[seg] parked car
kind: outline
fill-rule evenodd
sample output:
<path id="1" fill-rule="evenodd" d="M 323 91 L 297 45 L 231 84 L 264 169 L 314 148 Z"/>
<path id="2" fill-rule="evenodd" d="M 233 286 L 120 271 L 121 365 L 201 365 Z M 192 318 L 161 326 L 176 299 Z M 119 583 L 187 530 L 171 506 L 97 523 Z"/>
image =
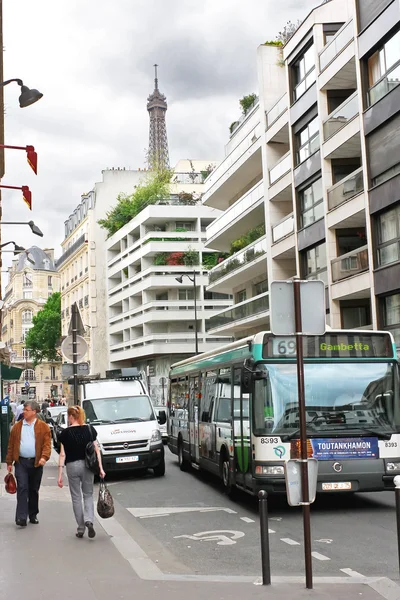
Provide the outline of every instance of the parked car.
<path id="1" fill-rule="evenodd" d="M 51 428 L 51 432 L 52 436 L 54 449 L 59 453 L 60 451 L 60 444 L 58 440 L 58 436 L 60 432 L 68 426 L 68 422 L 67 407 L 57 407 L 64 409 L 59 412 L 57 416 L 53 421 Z"/>
<path id="2" fill-rule="evenodd" d="M 159 427 L 161 434 L 163 443 L 166 444 L 168 441 L 168 439 L 167 424 L 165 423 L 161 425 L 159 425 Z M 157 417 L 159 416 L 160 411 L 166 411 L 166 407 L 164 406 L 153 406 L 155 412 Z"/>

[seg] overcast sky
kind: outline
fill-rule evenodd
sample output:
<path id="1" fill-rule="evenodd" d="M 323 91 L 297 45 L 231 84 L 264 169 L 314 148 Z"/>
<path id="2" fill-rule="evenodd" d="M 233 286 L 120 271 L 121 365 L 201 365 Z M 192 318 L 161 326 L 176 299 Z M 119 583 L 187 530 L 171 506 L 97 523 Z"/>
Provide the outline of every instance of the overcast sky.
<path id="1" fill-rule="evenodd" d="M 37 178 L 27 165 L 25 152 L 6 150 L 6 174 L 2 183 L 9 185 L 29 185 L 33 194 L 33 213 L 24 204 L 20 192 L 3 190 L 3 220 L 28 220 L 33 218 L 46 235 L 43 239 L 31 235 L 28 227 L 2 226 L 2 241 L 14 240 L 25 247 L 33 244 L 55 248 L 58 256 L 64 232 L 64 221 L 78 204 L 82 193 L 88 192 L 101 177 L 101 170 L 110 167 L 139 168 L 145 165 L 144 153 L 148 145 L 148 117 L 146 101 L 153 88 L 153 63 L 159 63 L 159 87 L 168 99 L 167 126 L 171 166 L 181 158 L 220 160 L 227 140 L 229 124 L 240 116 L 239 97 L 257 90 L 256 75 L 256 51 L 259 44 L 274 38 L 287 21 L 305 17 L 319 0 L 126 0 L 3 0 L 4 56 L 4 79 L 19 77 L 30 87 L 38 88 L 44 95 L 38 103 L 22 110 L 18 106 L 19 87 L 12 83 L 5 88 L 5 142 L 12 145 L 34 145 L 39 155 L 39 168 Z M 3 253 L 3 264 L 9 264 L 12 255 Z"/>

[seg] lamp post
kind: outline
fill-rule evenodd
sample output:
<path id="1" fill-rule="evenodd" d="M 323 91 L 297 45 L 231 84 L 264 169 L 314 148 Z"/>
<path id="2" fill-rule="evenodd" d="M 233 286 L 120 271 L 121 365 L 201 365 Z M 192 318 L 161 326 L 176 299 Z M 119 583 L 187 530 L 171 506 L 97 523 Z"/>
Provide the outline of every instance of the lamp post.
<path id="1" fill-rule="evenodd" d="M 23 108 L 32 105 L 43 97 L 43 94 L 36 89 L 31 89 L 23 84 L 22 80 L 18 78 L 14 78 L 1 82 L 0 85 L 3 87 L 15 81 L 21 88 L 21 94 L 19 98 L 19 103 L 21 108 Z"/>
<path id="2" fill-rule="evenodd" d="M 0 221 L 0 225 L 29 225 L 30 228 L 33 234 L 43 237 L 43 234 L 39 227 L 34 223 L 35 222 L 31 220 L 27 222 L 10 222 Z"/>
<path id="3" fill-rule="evenodd" d="M 197 290 L 196 279 L 196 274 L 194 270 L 193 273 L 193 277 L 191 277 L 187 274 L 184 274 L 180 276 L 175 278 L 178 282 L 182 284 L 183 282 L 183 277 L 187 277 L 193 284 L 194 290 L 194 309 L 195 331 L 195 355 L 199 354 L 198 345 L 198 334 L 197 313 L 197 309 L 196 294 Z"/>

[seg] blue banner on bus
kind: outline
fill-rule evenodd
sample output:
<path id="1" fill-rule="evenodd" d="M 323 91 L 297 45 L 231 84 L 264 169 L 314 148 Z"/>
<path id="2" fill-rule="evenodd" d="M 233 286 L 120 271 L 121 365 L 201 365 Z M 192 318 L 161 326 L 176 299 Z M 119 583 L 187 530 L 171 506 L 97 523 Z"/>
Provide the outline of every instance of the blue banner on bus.
<path id="1" fill-rule="evenodd" d="M 378 439 L 373 437 L 366 438 L 314 438 L 310 440 L 312 447 L 313 453 L 312 457 L 321 460 L 351 459 L 354 458 L 379 458 L 379 452 Z"/>

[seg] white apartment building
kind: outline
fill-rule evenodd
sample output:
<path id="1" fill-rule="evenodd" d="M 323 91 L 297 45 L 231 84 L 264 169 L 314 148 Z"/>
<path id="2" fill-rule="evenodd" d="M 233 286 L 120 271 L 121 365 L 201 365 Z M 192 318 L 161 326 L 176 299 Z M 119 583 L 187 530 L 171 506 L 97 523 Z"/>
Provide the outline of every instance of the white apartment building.
<path id="1" fill-rule="evenodd" d="M 209 319 L 217 312 L 231 304 L 229 295 L 204 290 L 208 281 L 208 266 L 219 261 L 220 253 L 204 248 L 206 229 L 221 212 L 201 204 L 202 183 L 208 163 L 203 161 L 190 161 L 191 167 L 181 160 L 175 168 L 176 188 L 171 190 L 171 196 L 147 207 L 116 233 L 107 240 L 108 317 L 109 331 L 110 367 L 135 366 L 149 374 L 150 391 L 154 401 L 161 402 L 166 399 L 166 386 L 163 390 L 163 378 L 168 377 L 169 365 L 195 353 L 196 329 L 199 352 L 204 352 L 231 340 L 230 336 L 211 336 L 206 333 Z M 177 280 L 182 275 L 182 284 Z M 195 321 L 195 296 L 196 300 L 196 317 Z"/>
<path id="2" fill-rule="evenodd" d="M 400 256 L 399 252 L 400 178 L 400 89 L 398 72 L 400 60 L 400 4 L 398 0 L 378 0 L 374 2 L 331 0 L 312 10 L 283 49 L 272 45 L 261 45 L 258 50 L 259 104 L 251 110 L 234 130 L 226 147 L 226 158 L 205 181 L 204 204 L 225 212 L 207 228 L 207 246 L 226 251 L 233 240 L 260 221 L 260 204 L 265 208 L 265 238 L 257 241 L 263 254 L 253 253 L 250 245 L 211 270 L 209 289 L 235 293 L 235 306 L 211 318 L 209 333 L 221 335 L 229 333 L 239 337 L 268 326 L 268 281 L 291 278 L 295 273 L 303 279 L 321 279 L 326 283 L 327 321 L 332 327 L 361 328 L 385 328 L 391 330 L 400 342 Z M 255 286 L 259 279 L 264 282 L 264 297 Z"/>

